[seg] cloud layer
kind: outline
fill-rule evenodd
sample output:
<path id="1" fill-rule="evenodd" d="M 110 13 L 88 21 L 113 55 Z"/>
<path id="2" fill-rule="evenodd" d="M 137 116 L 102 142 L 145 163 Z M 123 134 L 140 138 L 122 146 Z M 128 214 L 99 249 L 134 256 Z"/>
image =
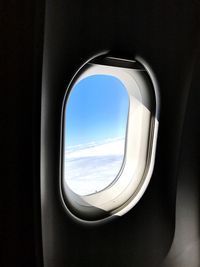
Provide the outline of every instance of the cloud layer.
<path id="1" fill-rule="evenodd" d="M 85 145 L 82 145 L 71 148 L 65 152 L 64 176 L 64 180 L 71 189 L 76 193 L 80 195 L 86 195 L 97 192 L 103 189 L 109 185 L 116 177 L 120 170 L 123 162 L 124 150 L 124 146 L 125 138 L 117 138 L 110 140 L 106 140 L 100 143 L 93 143 Z"/>

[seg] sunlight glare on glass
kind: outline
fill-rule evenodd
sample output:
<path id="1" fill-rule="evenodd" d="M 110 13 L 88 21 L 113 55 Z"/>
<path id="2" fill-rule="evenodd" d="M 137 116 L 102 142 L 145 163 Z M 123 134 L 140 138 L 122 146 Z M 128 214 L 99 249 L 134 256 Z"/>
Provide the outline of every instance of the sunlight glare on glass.
<path id="1" fill-rule="evenodd" d="M 128 92 L 120 80 L 113 76 L 109 75 L 93 75 L 83 79 L 74 85 L 67 100 L 65 109 L 64 118 L 65 123 L 64 130 L 64 183 L 75 193 L 81 195 L 88 195 L 103 190 L 113 182 L 117 176 L 122 166 L 124 158 L 127 122 L 128 118 L 129 100 Z"/>

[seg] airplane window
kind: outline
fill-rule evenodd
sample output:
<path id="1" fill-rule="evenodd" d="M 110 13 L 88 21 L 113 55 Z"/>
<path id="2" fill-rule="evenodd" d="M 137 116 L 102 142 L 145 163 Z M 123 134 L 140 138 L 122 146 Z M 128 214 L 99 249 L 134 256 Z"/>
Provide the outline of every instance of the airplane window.
<path id="1" fill-rule="evenodd" d="M 67 89 L 63 103 L 61 133 L 61 158 L 60 194 L 62 202 L 68 214 L 80 221 L 92 223 L 123 215 L 136 205 L 146 190 L 152 176 L 157 142 L 159 104 L 158 89 L 157 84 L 153 74 L 149 67 L 142 59 L 137 60 L 131 60 L 109 57 L 95 57 L 83 65 L 75 75 Z"/>
<path id="2" fill-rule="evenodd" d="M 112 183 L 117 176 L 122 166 L 124 157 L 125 141 L 128 114 L 129 100 L 128 92 L 120 80 L 115 77 L 108 75 L 92 75 L 80 81 L 73 86 L 66 104 L 65 115 L 65 130 L 64 148 L 65 152 L 64 157 L 64 181 L 76 194 L 83 195 L 91 194 L 102 190 Z"/>

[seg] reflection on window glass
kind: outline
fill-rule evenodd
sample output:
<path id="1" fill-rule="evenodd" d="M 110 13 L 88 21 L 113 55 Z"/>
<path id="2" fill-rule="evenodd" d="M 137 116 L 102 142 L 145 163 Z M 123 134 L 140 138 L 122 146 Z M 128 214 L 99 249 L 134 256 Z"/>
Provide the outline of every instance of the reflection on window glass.
<path id="1" fill-rule="evenodd" d="M 72 89 L 67 101 L 65 111 L 64 150 L 64 182 L 68 185 L 71 190 L 80 195 L 86 195 L 94 193 L 104 189 L 116 178 L 122 166 L 124 156 L 126 131 L 128 115 L 129 101 L 129 97 L 126 89 L 119 79 L 109 75 L 93 75 L 79 81 Z"/>

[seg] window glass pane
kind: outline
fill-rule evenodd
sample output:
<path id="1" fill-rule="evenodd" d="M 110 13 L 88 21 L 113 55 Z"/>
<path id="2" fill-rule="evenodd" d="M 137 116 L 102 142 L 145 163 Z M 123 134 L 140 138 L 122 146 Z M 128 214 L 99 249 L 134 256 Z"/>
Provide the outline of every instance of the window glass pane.
<path id="1" fill-rule="evenodd" d="M 86 195 L 94 193 L 104 189 L 116 178 L 122 166 L 124 156 L 126 131 L 128 115 L 129 101 L 129 97 L 126 89 L 120 80 L 111 75 L 93 75 L 79 81 L 72 89 L 68 98 L 65 109 L 64 144 L 64 181 L 69 186 L 71 190 L 80 195 Z"/>

